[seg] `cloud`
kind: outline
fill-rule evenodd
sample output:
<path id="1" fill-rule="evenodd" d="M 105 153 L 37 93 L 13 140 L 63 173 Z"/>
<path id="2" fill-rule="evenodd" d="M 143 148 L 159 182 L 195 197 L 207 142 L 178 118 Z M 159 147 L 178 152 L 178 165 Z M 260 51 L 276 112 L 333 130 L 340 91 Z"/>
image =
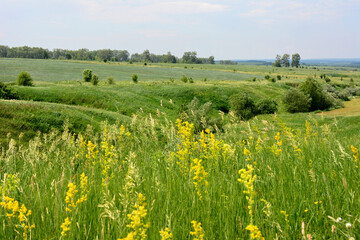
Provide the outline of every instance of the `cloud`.
<path id="1" fill-rule="evenodd" d="M 242 18 L 250 18 L 258 22 L 269 22 L 292 21 L 309 21 L 313 20 L 326 22 L 332 19 L 336 19 L 346 14 L 350 8 L 359 7 L 360 1 L 357 1 L 357 5 L 354 0 L 346 0 L 342 1 L 328 0 L 304 0 L 300 2 L 285 0 L 273 0 L 267 1 L 261 0 L 259 1 L 251 1 L 244 5 L 238 16 Z"/>
<path id="2" fill-rule="evenodd" d="M 151 22 L 155 21 L 165 23 L 175 18 L 181 18 L 181 16 L 187 16 L 193 14 L 206 14 L 226 11 L 229 6 L 222 4 L 218 4 L 201 1 L 166 1 L 162 0 L 144 1 L 145 0 L 135 1 L 93 0 L 74 0 L 70 2 L 81 8 L 83 17 L 95 20 L 109 20 L 118 23 L 134 23 Z"/>

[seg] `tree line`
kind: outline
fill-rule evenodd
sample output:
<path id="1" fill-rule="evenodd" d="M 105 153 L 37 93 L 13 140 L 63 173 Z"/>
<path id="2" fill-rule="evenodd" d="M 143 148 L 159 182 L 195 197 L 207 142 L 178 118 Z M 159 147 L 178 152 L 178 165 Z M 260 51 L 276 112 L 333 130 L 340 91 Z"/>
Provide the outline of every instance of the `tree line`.
<path id="1" fill-rule="evenodd" d="M 90 51 L 89 49 L 84 48 L 77 50 L 70 50 L 57 48 L 50 50 L 39 47 L 30 47 L 26 46 L 20 47 L 9 47 L 4 45 L 0 45 L 0 57 L 5 58 L 24 58 L 39 59 L 80 60 L 101 61 L 108 62 L 106 61 L 125 62 L 138 62 L 161 63 L 172 63 L 215 64 L 215 60 L 213 56 L 206 58 L 201 58 L 197 57 L 197 52 L 195 51 L 184 52 L 182 58 L 179 58 L 170 53 L 159 55 L 152 53 L 148 50 L 146 50 L 142 53 L 137 53 L 131 54 L 126 50 L 121 50 L 103 49 Z"/>
<path id="2" fill-rule="evenodd" d="M 278 54 L 274 63 L 273 64 L 274 67 L 290 67 L 290 55 L 288 54 L 283 54 L 283 56 L 281 56 Z M 297 53 L 293 54 L 292 55 L 291 66 L 293 67 L 297 67 L 297 69 L 300 65 L 301 56 Z"/>

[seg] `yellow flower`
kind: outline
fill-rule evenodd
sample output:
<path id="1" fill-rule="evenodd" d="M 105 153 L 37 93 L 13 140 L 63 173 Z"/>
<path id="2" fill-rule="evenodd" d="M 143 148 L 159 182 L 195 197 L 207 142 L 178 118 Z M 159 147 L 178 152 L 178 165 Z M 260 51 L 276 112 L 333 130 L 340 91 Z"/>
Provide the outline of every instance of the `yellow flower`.
<path id="1" fill-rule="evenodd" d="M 141 194 L 139 192 L 137 201 L 134 206 L 135 209 L 131 212 L 133 213 L 127 215 L 130 220 L 131 220 L 130 224 L 127 225 L 127 227 L 132 229 L 132 233 L 131 231 L 125 238 L 118 240 L 123 240 L 138 239 L 142 240 L 146 239 L 146 232 L 150 225 L 149 223 L 144 223 L 144 220 L 147 215 L 147 212 L 145 198 L 146 197 Z"/>
<path id="2" fill-rule="evenodd" d="M 265 240 L 266 239 L 262 236 L 261 232 L 257 226 L 251 224 L 249 225 L 245 228 L 246 230 L 250 231 L 250 235 L 251 239 Z"/>
<path id="3" fill-rule="evenodd" d="M 161 230 L 159 231 L 161 238 L 161 240 L 171 240 L 173 236 L 169 228 L 166 227 L 165 230 Z"/>
<path id="4" fill-rule="evenodd" d="M 193 240 L 203 240 L 205 235 L 204 231 L 201 226 L 201 222 L 198 223 L 198 222 L 194 220 L 192 221 L 191 222 L 193 226 L 194 230 L 195 231 L 191 231 L 190 233 L 193 237 L 194 236 Z"/>
<path id="5" fill-rule="evenodd" d="M 64 220 L 64 221 L 61 226 L 62 231 L 61 234 L 63 237 L 67 236 L 68 233 L 70 229 L 69 227 L 71 223 L 71 222 L 68 217 Z"/>

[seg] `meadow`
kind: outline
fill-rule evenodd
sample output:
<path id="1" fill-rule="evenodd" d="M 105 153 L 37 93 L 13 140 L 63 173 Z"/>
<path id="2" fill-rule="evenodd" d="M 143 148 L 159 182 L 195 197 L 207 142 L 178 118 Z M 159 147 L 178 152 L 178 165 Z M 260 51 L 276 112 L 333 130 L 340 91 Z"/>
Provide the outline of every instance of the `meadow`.
<path id="1" fill-rule="evenodd" d="M 242 239 L 360 239 L 360 198 L 359 180 L 360 116 L 355 114 L 286 113 L 281 99 L 287 91 L 309 76 L 327 74 L 338 87 L 360 84 L 360 76 L 357 69 L 332 67 L 289 69 L 264 66 L 185 65 L 177 64 L 152 64 L 148 66 L 129 64 L 34 60 L 22 59 L 0 59 L 0 82 L 13 83 L 19 71 L 28 70 L 35 80 L 33 88 L 12 85 L 22 100 L 0 100 L 0 112 L 2 149 L 0 153 L 1 185 L 0 239 Z M 278 112 L 274 114 L 260 115 L 248 121 L 242 121 L 231 110 L 228 102 L 230 95 L 245 91 L 257 100 L 268 98 L 278 101 Z M 212 102 L 211 118 L 217 118 L 222 125 L 217 128 L 197 131 L 192 123 L 179 119 L 182 110 L 195 96 L 201 103 Z M 100 83 L 97 87 L 81 81 L 81 73 L 84 68 L 89 68 L 100 75 Z M 358 98 L 346 103 L 346 110 L 357 109 Z M 274 83 L 263 79 L 266 74 L 283 77 Z M 179 80 L 183 74 L 193 78 L 195 83 L 184 83 Z M 108 85 L 104 79 L 108 76 L 115 76 L 115 85 Z M 130 80 L 133 73 L 139 74 L 139 81 L 136 85 Z"/>

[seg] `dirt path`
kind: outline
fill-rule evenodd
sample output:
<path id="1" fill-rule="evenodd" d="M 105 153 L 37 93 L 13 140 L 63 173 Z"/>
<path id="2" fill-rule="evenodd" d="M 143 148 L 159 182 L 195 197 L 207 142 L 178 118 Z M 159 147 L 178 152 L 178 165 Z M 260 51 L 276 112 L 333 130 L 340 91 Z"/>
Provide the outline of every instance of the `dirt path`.
<path id="1" fill-rule="evenodd" d="M 360 98 L 355 98 L 357 99 L 353 99 L 350 101 L 345 102 L 345 107 L 343 108 L 330 111 L 326 112 L 318 113 L 318 115 L 333 116 L 355 116 L 360 115 Z"/>

